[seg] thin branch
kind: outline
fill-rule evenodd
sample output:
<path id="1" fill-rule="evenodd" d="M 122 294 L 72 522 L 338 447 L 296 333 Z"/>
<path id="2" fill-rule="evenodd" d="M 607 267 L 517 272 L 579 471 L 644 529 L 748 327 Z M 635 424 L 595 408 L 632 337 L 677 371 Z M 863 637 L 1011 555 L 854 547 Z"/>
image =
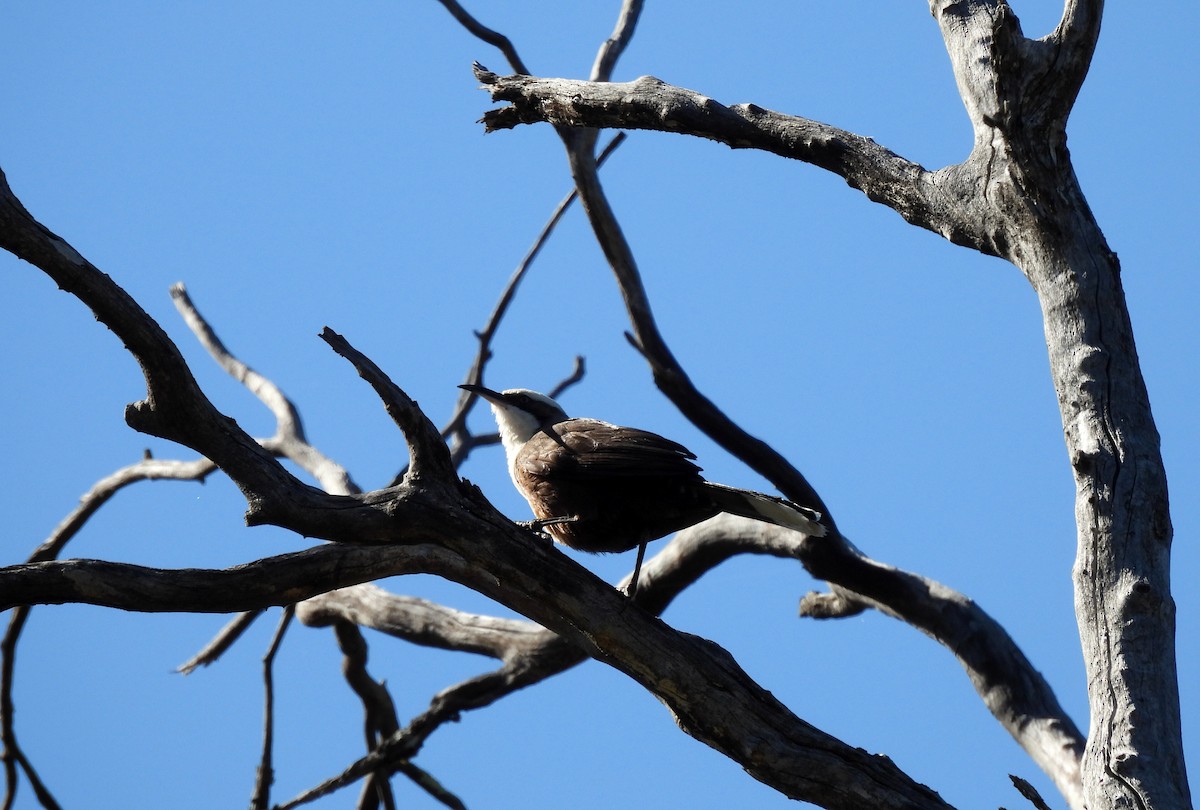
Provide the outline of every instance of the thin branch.
<path id="1" fill-rule="evenodd" d="M 177 672 L 186 675 L 190 674 L 199 667 L 210 665 L 220 658 L 244 633 L 265 610 L 257 609 L 236 616 L 227 623 L 208 644 L 190 659 L 177 668 Z"/>
<path id="2" fill-rule="evenodd" d="M 370 359 L 356 350 L 344 337 L 325 326 L 320 336 L 332 349 L 351 363 L 362 378 L 369 383 L 383 402 L 388 414 L 401 430 L 408 445 L 410 456 L 410 476 L 426 476 L 433 481 L 457 481 L 448 451 L 440 434 L 412 399 L 389 379 Z"/>
<path id="3" fill-rule="evenodd" d="M 519 73 L 528 73 L 527 69 L 511 42 L 507 37 L 485 26 L 470 14 L 455 0 L 438 0 L 465 29 L 481 40 L 499 49 L 514 70 Z"/>
<path id="4" fill-rule="evenodd" d="M 255 371 L 229 351 L 195 306 L 182 283 L 177 283 L 170 288 L 170 294 L 185 322 L 207 351 L 226 372 L 245 387 L 267 407 L 276 419 L 276 433 L 261 444 L 273 453 L 290 459 L 317 479 L 325 491 L 332 494 L 355 494 L 361 491 L 344 468 L 323 454 L 308 441 L 298 409 L 273 381 Z"/>
<path id="5" fill-rule="evenodd" d="M 39 269 L 92 310 L 98 320 L 120 338 L 141 369 L 146 385 L 146 398 L 126 406 L 125 420 L 133 429 L 186 445 L 214 462 L 238 485 L 249 501 L 248 521 L 269 520 L 273 511 L 320 510 L 330 504 L 325 495 L 303 485 L 231 419 L 218 411 L 203 393 L 175 344 L 154 320 L 129 294 L 30 214 L 12 192 L 4 173 L 0 170 L 0 246 Z"/>
<path id="6" fill-rule="evenodd" d="M 274 729 L 274 685 L 273 668 L 275 658 L 294 615 L 293 606 L 286 606 L 283 611 L 267 652 L 263 659 L 264 701 L 264 724 L 262 749 L 251 806 L 252 810 L 266 810 L 270 803 L 270 788 L 274 780 L 272 760 Z"/>
<path id="7" fill-rule="evenodd" d="M 476 333 L 479 346 L 471 367 L 466 376 L 465 383 L 482 384 L 484 367 L 491 358 L 491 344 L 521 282 L 562 218 L 577 198 L 577 191 L 573 189 L 559 203 L 535 240 L 532 246 L 509 279 L 483 329 Z M 466 426 L 467 417 L 478 398 L 472 393 L 460 392 L 453 415 L 441 432 L 443 437 L 451 440 L 451 456 L 456 468 L 474 447 L 499 442 L 497 433 L 481 437 L 470 433 Z M 597 158 L 597 166 L 602 166 L 608 158 L 626 139 L 625 133 L 616 133 Z M 573 374 L 554 389 L 559 393 L 583 377 L 583 358 L 577 357 Z M 398 483 L 403 475 L 399 475 L 392 483 Z"/>
<path id="8" fill-rule="evenodd" d="M 0 611 L 23 605 L 81 603 L 144 612 L 233 613 L 291 604 L 335 589 L 405 573 L 436 573 L 461 577 L 465 562 L 455 553 L 429 544 L 356 546 L 332 544 L 262 559 L 227 569 L 157 569 L 126 563 L 77 559 L 0 567 Z"/>
<path id="9" fill-rule="evenodd" d="M 397 731 L 399 726 L 394 703 L 385 685 L 375 680 L 367 670 L 368 648 L 365 638 L 354 623 L 342 620 L 332 622 L 339 647 L 343 654 L 343 672 L 345 679 L 362 703 L 364 712 L 364 735 L 368 752 L 374 750 L 382 739 L 386 739 Z M 369 799 L 365 792 L 363 800 L 375 805 L 377 799 L 389 807 L 394 804 L 387 772 L 376 772 L 369 776 L 367 791 L 372 795 Z"/>
<path id="10" fill-rule="evenodd" d="M 616 63 L 631 40 L 644 5 L 643 0 L 625 0 L 613 32 L 599 50 L 591 72 L 591 80 L 609 82 Z"/>
<path id="11" fill-rule="evenodd" d="M 185 323 L 222 369 L 246 388 L 276 416 L 277 432 L 290 434 L 306 442 L 302 421 L 295 407 L 276 385 L 241 361 L 230 352 L 195 306 L 182 282 L 177 282 L 169 288 L 170 295 Z"/>
<path id="12" fill-rule="evenodd" d="M 55 528 L 49 536 L 28 558 L 28 564 L 55 560 L 70 540 L 75 537 L 90 518 L 122 488 L 146 480 L 178 480 L 203 482 L 216 468 L 207 458 L 190 462 L 163 461 L 147 458 L 123 468 L 102 479 L 83 495 L 78 506 Z M 3 810 L 11 808 L 17 789 L 17 764 L 25 772 L 35 793 L 44 807 L 56 807 L 55 802 L 20 749 L 15 732 L 13 694 L 16 648 L 31 608 L 25 604 L 14 609 L 4 636 L 0 643 L 0 744 L 4 748 L 0 755 L 5 770 L 6 790 Z"/>
<path id="13" fill-rule="evenodd" d="M 968 245 L 991 255 L 1004 255 L 983 223 L 962 214 L 958 201 L 977 192 L 974 174 L 954 165 L 933 173 L 865 137 L 809 119 L 787 115 L 750 104 L 727 106 L 697 92 L 673 86 L 648 75 L 624 84 L 526 76 L 499 76 L 476 64 L 475 75 L 494 100 L 509 102 L 513 105 L 486 112 L 481 120 L 488 132 L 541 122 L 553 124 L 559 132 L 566 128 L 608 128 L 652 130 L 701 137 L 738 149 L 750 148 L 809 163 L 839 175 L 873 201 L 889 206 L 912 224 L 931 230 L 958 244 Z"/>
<path id="14" fill-rule="evenodd" d="M 398 770 L 405 775 L 418 786 L 424 790 L 433 798 L 452 810 L 466 810 L 466 806 L 459 798 L 449 791 L 437 780 L 431 775 L 411 762 L 399 763 Z"/>
<path id="15" fill-rule="evenodd" d="M 36 798 L 45 810 L 60 810 L 60 806 L 43 782 L 22 750 L 15 745 L 11 750 L 12 759 L 24 773 Z M 12 781 L 10 790 L 6 793 L 4 806 L 6 809 L 12 806 L 11 802 L 15 801 L 16 795 L 16 783 Z M 9 767 L 6 759 L 6 769 Z"/>
<path id="16" fill-rule="evenodd" d="M 305 601 L 298 606 L 298 617 L 306 626 L 319 627 L 348 623 L 369 628 L 409 642 L 436 648 L 476 653 L 503 660 L 544 640 L 545 629 L 531 622 L 462 612 L 420 598 L 395 594 L 372 584 L 364 584 L 327 593 Z"/>
<path id="17" fill-rule="evenodd" d="M 1029 801 L 1034 806 L 1035 810 L 1051 810 L 1050 806 L 1047 804 L 1032 784 L 1020 777 L 1010 774 L 1009 777 L 1013 784 L 1021 795 Z"/>

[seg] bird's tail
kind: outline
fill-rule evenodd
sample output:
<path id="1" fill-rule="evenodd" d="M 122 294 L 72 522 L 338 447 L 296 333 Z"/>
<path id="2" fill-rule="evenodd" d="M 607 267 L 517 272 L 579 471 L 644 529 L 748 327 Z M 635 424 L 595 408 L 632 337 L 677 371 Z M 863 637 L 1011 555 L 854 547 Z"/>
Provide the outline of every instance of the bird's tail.
<path id="1" fill-rule="evenodd" d="M 796 530 L 815 537 L 825 536 L 827 530 L 820 522 L 821 514 L 811 509 L 800 506 L 784 498 L 708 482 L 707 486 L 714 501 L 724 512 L 752 519 L 768 522 L 782 527 Z"/>

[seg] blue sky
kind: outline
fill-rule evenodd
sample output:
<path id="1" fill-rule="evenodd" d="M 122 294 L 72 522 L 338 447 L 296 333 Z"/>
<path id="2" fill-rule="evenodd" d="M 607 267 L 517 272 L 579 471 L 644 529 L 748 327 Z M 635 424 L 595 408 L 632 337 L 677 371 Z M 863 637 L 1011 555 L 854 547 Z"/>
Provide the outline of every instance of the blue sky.
<path id="1" fill-rule="evenodd" d="M 463 32 L 434 0 L 398 3 L 22 3 L 0 11 L 0 165 L 27 208 L 134 295 L 180 345 L 212 399 L 256 436 L 273 431 L 268 414 L 205 356 L 176 315 L 166 289 L 181 280 L 228 346 L 294 398 L 312 440 L 367 488 L 383 486 L 404 462 L 404 444 L 368 387 L 315 336 L 327 324 L 375 360 L 440 423 L 447 417 L 494 298 L 569 185 L 562 148 L 546 126 L 484 136 L 476 121 L 491 104 L 469 73 L 472 60 L 506 73 L 502 56 Z M 971 596 L 1006 626 L 1082 727 L 1088 712 L 1072 606 L 1073 492 L 1034 294 L 1016 269 L 914 228 L 819 169 L 669 134 L 633 133 L 602 174 L 642 270 L 664 334 L 703 392 L 798 465 L 819 489 L 846 533 L 873 558 L 930 576 Z M 1092 71 L 1069 124 L 1069 146 L 1088 199 L 1121 265 L 1171 482 L 1185 741 L 1195 770 L 1200 597 L 1184 586 L 1200 571 L 1196 419 L 1196 156 L 1195 6 L 1174 7 L 1170 25 L 1130 4 L 1111 4 Z M 19 739 L 65 807 L 208 807 L 247 804 L 257 762 L 261 716 L 260 662 L 278 614 L 263 619 L 219 664 L 185 678 L 172 672 L 225 623 L 217 616 L 149 616 L 70 606 L 35 609 L 19 650 L 16 696 Z M 702 580 L 664 615 L 675 627 L 715 639 L 799 715 L 849 743 L 884 754 L 959 807 L 1021 806 L 1006 774 L 1025 776 L 1062 807 L 1046 779 L 987 713 L 951 655 L 912 629 L 875 614 L 827 624 L 796 619 L 798 597 L 820 587 L 798 566 L 771 560 L 735 560 Z M 750 102 L 855 130 L 932 169 L 964 158 L 972 139 L 937 28 L 923 4 L 691 3 L 651 2 L 614 79 L 651 74 L 729 103 Z M 654 806 L 775 808 L 788 802 L 680 731 L 655 699 L 604 665 L 589 663 L 438 732 L 418 760 L 472 808 Z M 190 452 L 128 430 L 121 409 L 144 392 L 137 365 L 78 302 L 8 255 L 0 256 L 3 318 L 4 563 L 21 562 L 98 478 L 141 457 L 191 458 Z M 497 340 L 488 384 L 549 389 L 586 355 L 588 378 L 562 399 L 569 412 L 657 430 L 692 447 L 711 479 L 752 488 L 766 485 L 675 415 L 622 335 L 626 325 L 618 294 L 579 210 L 570 213 L 538 261 Z M 244 527 L 238 492 L 218 475 L 205 484 L 146 483 L 121 492 L 69 547 L 69 554 L 169 567 L 229 565 L 308 545 L 282 530 Z M 276 800 L 287 798 L 335 773 L 361 753 L 360 710 L 341 678 L 331 632 L 293 627 L 279 656 Z M 618 5 L 509 2 L 475 10 L 511 38 L 534 73 L 585 77 Z M 371 673 L 389 682 L 403 720 L 421 712 L 434 692 L 493 666 L 490 661 L 371 637 Z M 494 448 L 475 454 L 462 471 L 515 520 L 528 517 Z M 475 594 L 425 576 L 387 585 L 475 612 L 505 612 Z M 1049 31 L 1061 9 L 1055 2 L 1015 3 L 1027 34 Z M 613 581 L 631 567 L 630 555 L 580 560 Z M 435 806 L 398 777 L 397 793 L 407 808 Z M 570 289 L 573 315 L 549 318 Z M 353 791 L 315 806 L 351 807 Z"/>

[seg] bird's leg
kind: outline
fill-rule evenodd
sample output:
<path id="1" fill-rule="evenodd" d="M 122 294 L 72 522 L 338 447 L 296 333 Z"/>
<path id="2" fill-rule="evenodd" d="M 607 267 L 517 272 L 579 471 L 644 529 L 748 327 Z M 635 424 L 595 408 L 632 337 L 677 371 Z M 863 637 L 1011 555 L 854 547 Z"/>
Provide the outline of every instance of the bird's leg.
<path id="1" fill-rule="evenodd" d="M 542 519 L 537 519 L 532 521 L 516 522 L 518 526 L 521 526 L 544 537 L 548 537 L 553 541 L 553 537 L 544 531 L 545 527 L 558 524 L 574 522 L 578 520 L 578 516 L 573 515 L 569 516 L 561 516 Z"/>
<path id="2" fill-rule="evenodd" d="M 629 598 L 632 599 L 636 597 L 640 573 L 647 545 L 644 541 L 643 543 L 639 544 L 635 566 L 630 583 L 626 591 Z"/>

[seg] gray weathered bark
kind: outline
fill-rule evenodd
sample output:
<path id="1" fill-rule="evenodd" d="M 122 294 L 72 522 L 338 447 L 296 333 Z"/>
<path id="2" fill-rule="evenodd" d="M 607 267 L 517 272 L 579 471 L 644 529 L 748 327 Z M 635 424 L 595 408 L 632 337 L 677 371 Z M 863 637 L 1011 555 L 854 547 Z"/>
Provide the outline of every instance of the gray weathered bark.
<path id="1" fill-rule="evenodd" d="M 1004 2 L 934 0 L 930 7 L 942 30 L 976 138 L 966 161 L 932 172 L 859 135 L 747 104 L 730 107 L 648 77 L 624 85 L 477 73 L 504 107 L 484 116 L 490 130 L 541 121 L 553 123 L 567 142 L 573 173 L 606 253 L 615 255 L 620 229 L 597 211 L 605 205 L 591 158 L 592 127 L 649 128 L 711 138 L 737 148 L 756 148 L 823 167 L 921 227 L 1017 265 L 1038 293 L 1077 497 L 1076 604 L 1088 671 L 1092 730 L 1080 762 L 1081 737 L 1037 673 L 999 626 L 960 593 L 860 556 L 839 535 L 819 546 L 761 534 L 751 540 L 704 526 L 684 535 L 647 567 L 637 608 L 577 566 L 514 528 L 456 474 L 441 440 L 412 401 L 336 334 L 323 335 L 374 387 L 409 442 L 412 463 L 394 487 L 363 494 L 325 460 L 306 453 L 303 459 L 326 470 L 325 493 L 303 484 L 277 462 L 275 441 L 256 442 L 210 404 L 166 334 L 120 288 L 25 212 L 0 174 L 0 245 L 37 266 L 91 308 L 122 340 L 145 372 L 147 397 L 126 411 L 131 426 L 194 448 L 221 467 L 244 491 L 251 523 L 271 523 L 336 543 L 223 571 L 164 571 L 98 561 L 40 562 L 0 569 L 0 607 L 74 601 L 138 610 L 237 611 L 286 604 L 392 574 L 429 572 L 463 583 L 549 628 L 448 612 L 361 588 L 327 594 L 299 609 L 304 621 L 372 625 L 420 643 L 486 652 L 504 661 L 502 669 L 437 696 L 431 709 L 350 769 L 361 775 L 401 767 L 435 726 L 460 709 L 477 707 L 592 655 L 626 673 L 667 704 L 684 730 L 743 765 L 756 778 L 790 796 L 829 807 L 942 807 L 941 799 L 883 758 L 868 755 L 809 726 L 747 677 L 722 648 L 667 627 L 653 615 L 715 556 L 744 549 L 793 557 L 834 585 L 834 593 L 805 599 L 808 615 L 834 616 L 872 606 L 908 622 L 953 650 L 991 710 L 1056 782 L 1072 807 L 1188 807 L 1189 797 L 1182 756 L 1168 562 L 1171 536 L 1165 477 L 1121 287 L 1119 268 L 1079 189 L 1066 148 L 1065 123 L 1099 33 L 1100 2 L 1068 2 L 1061 25 L 1045 40 L 1028 40 Z M 640 347 L 659 377 L 679 380 L 678 368 L 664 364 L 647 305 L 629 287 L 637 272 L 629 256 L 622 281 Z M 641 5 L 627 2 L 617 31 L 598 57 L 593 77 L 605 80 Z"/>
<path id="2" fill-rule="evenodd" d="M 458 478 L 443 439 L 410 398 L 340 337 L 328 330 L 321 336 L 371 384 L 408 441 L 411 463 L 400 485 L 364 494 L 332 495 L 301 483 L 204 396 L 177 349 L 163 331 L 120 287 L 27 213 L 0 174 L 0 246 L 40 268 L 83 302 L 120 338 L 143 369 L 148 397 L 126 408 L 126 420 L 137 429 L 179 442 L 214 460 L 244 492 L 251 524 L 274 523 L 304 536 L 343 542 L 224 571 L 164 571 L 101 561 L 42 562 L 0 569 L 4 607 L 72 601 L 138 610 L 241 611 L 273 604 L 288 604 L 337 588 L 399 573 L 430 572 L 465 585 L 525 615 L 642 684 L 668 707 L 683 730 L 741 764 L 749 774 L 789 796 L 832 808 L 946 808 L 937 793 L 911 779 L 888 760 L 843 743 L 800 719 L 746 674 L 725 650 L 713 643 L 672 629 L 563 555 L 543 545 L 498 513 L 474 487 Z M 389 740 L 361 763 L 364 775 L 394 754 Z"/>
<path id="3" fill-rule="evenodd" d="M 1091 59 L 1099 32 L 1102 2 L 1068 2 L 1058 28 L 1042 40 L 1027 39 L 1007 3 L 985 0 L 933 1 L 930 8 L 941 29 L 975 136 L 973 151 L 963 163 L 932 172 L 865 138 L 814 121 L 765 110 L 749 103 L 729 106 L 647 76 L 625 84 L 496 75 L 477 67 L 477 75 L 495 99 L 512 103 L 483 116 L 489 131 L 543 120 L 560 127 L 651 129 L 709 138 L 736 148 L 757 148 L 826 168 L 913 223 L 961 244 L 1011 261 L 1027 276 L 1041 301 L 1052 379 L 1060 407 L 1069 459 L 1075 476 L 1078 547 L 1075 580 L 1077 614 L 1091 695 L 1091 731 L 1083 763 L 1083 801 L 1090 807 L 1190 807 L 1183 757 L 1174 648 L 1174 608 L 1169 585 L 1170 523 L 1165 473 L 1120 280 L 1120 268 L 1089 208 L 1074 173 L 1066 144 L 1065 124 Z"/>

